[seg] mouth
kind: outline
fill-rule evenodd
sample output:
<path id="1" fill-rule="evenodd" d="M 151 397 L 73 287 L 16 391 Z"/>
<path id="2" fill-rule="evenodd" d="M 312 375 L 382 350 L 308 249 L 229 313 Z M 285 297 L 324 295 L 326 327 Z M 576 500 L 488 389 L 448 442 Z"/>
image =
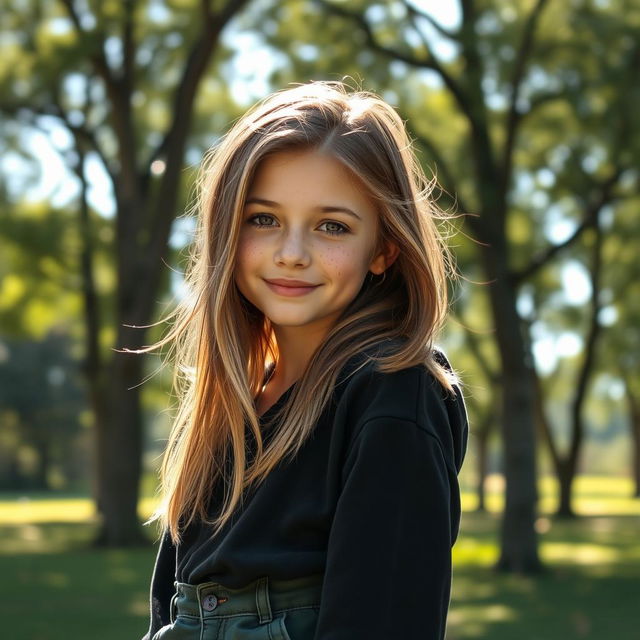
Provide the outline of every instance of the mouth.
<path id="1" fill-rule="evenodd" d="M 289 279 L 264 279 L 264 281 L 270 289 L 279 295 L 287 297 L 292 297 L 301 296 L 309 293 L 316 289 L 319 285 L 318 285 L 304 281 Z"/>

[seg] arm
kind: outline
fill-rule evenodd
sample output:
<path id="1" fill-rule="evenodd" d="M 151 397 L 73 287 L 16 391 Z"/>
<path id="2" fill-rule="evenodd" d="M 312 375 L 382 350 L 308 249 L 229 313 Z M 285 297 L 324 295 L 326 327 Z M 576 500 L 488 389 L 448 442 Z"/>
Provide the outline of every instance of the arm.
<path id="1" fill-rule="evenodd" d="M 348 453 L 343 478 L 343 489 L 338 502 L 329 539 L 327 563 L 315 640 L 387 640 L 392 637 L 407 640 L 440 640 L 444 635 L 451 586 L 451 492 L 458 491 L 456 476 L 447 469 L 439 441 L 414 422 L 395 418 L 375 418 L 364 425 Z"/>
<path id="2" fill-rule="evenodd" d="M 165 533 L 161 540 L 156 560 L 151 583 L 150 604 L 150 625 L 147 633 L 141 640 L 151 640 L 157 631 L 164 626 L 170 624 L 170 604 L 174 591 L 174 585 L 176 570 L 176 549 L 171 540 L 169 534 Z"/>

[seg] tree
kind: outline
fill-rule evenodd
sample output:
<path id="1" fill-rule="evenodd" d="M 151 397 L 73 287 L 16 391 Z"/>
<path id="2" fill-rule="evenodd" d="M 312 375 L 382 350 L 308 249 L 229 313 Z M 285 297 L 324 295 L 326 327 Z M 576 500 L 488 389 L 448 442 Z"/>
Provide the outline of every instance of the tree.
<path id="1" fill-rule="evenodd" d="M 626 407 L 631 445 L 629 453 L 635 497 L 640 497 L 640 264 L 637 258 L 637 247 L 640 240 L 637 221 L 638 201 L 638 181 L 640 177 L 637 170 L 626 173 L 630 179 L 625 181 L 629 189 L 635 195 L 621 201 L 616 208 L 611 230 L 604 249 L 607 268 L 605 272 L 608 289 L 610 293 L 607 308 L 610 318 L 601 346 L 604 356 L 600 371 L 622 382 Z"/>
<path id="2" fill-rule="evenodd" d="M 581 355 L 568 364 L 575 372 L 568 372 L 563 362 L 555 371 L 536 381 L 539 421 L 559 481 L 560 493 L 557 513 L 561 516 L 573 516 L 572 487 L 578 468 L 585 431 L 585 405 L 591 380 L 612 359 L 603 357 L 598 365 L 598 354 L 605 333 L 619 330 L 603 324 L 604 311 L 612 295 L 613 283 L 608 273 L 614 261 L 607 247 L 623 202 L 634 197 L 636 192 L 632 177 L 637 163 L 635 113 L 626 87 L 632 86 L 640 56 L 637 38 L 638 26 L 614 12 L 604 13 L 588 7 L 574 15 L 573 30 L 576 47 L 586 54 L 572 62 L 573 78 L 568 88 L 565 101 L 531 119 L 522 141 L 529 151 L 526 161 L 533 175 L 543 173 L 554 215 L 572 221 L 574 229 L 560 256 L 552 261 L 544 260 L 545 254 L 530 263 L 529 271 L 521 273 L 522 281 L 535 291 L 529 322 L 544 327 L 547 332 L 568 333 L 579 336 L 583 347 Z M 573 378 L 570 388 L 565 388 L 568 410 L 568 445 L 563 455 L 554 435 L 553 422 L 545 410 L 545 402 L 570 374 Z M 580 266 L 589 277 L 591 303 L 578 305 L 557 296 L 558 282 L 567 265 Z M 550 157 L 548 139 L 551 135 L 563 139 L 562 156 Z M 601 42 L 609 42 L 606 56 L 599 55 Z M 623 268 L 628 275 L 631 266 L 628 262 Z"/>
<path id="3" fill-rule="evenodd" d="M 53 118 L 71 134 L 76 160 L 84 153 L 99 158 L 112 185 L 116 205 L 114 253 L 116 276 L 114 345 L 119 350 L 93 354 L 89 372 L 96 423 L 99 457 L 97 461 L 98 500 L 103 519 L 101 541 L 108 545 L 127 545 L 141 540 L 137 515 L 137 502 L 141 452 L 140 385 L 142 378 L 142 357 L 129 354 L 145 344 L 145 327 L 153 319 L 156 298 L 163 278 L 169 236 L 178 205 L 184 161 L 197 93 L 225 28 L 248 0 L 166 2 L 126 0 L 120 3 L 78 2 L 63 0 L 44 4 L 34 0 L 22 3 L 3 2 L 4 25 L 2 56 L 6 63 L 0 76 L 1 110 L 20 121 L 40 125 L 46 117 Z M 224 94 L 223 88 L 209 85 L 209 92 Z"/>
<path id="4" fill-rule="evenodd" d="M 469 170 L 471 187 L 466 193 L 457 182 L 442 181 L 447 193 L 454 194 L 467 212 L 470 202 L 479 215 L 468 217 L 466 221 L 479 246 L 491 306 L 502 373 L 502 434 L 505 452 L 506 500 L 502 531 L 502 547 L 499 568 L 527 572 L 540 569 L 534 525 L 537 496 L 535 477 L 534 399 L 532 391 L 532 361 L 522 334 L 517 308 L 517 290 L 510 258 L 507 224 L 517 133 L 527 113 L 554 97 L 546 91 L 530 96 L 523 107 L 527 65 L 532 54 L 538 24 L 546 2 L 538 0 L 530 12 L 514 21 L 509 30 L 509 45 L 513 54 L 512 60 L 497 72 L 487 68 L 488 56 L 482 52 L 495 44 L 482 37 L 487 25 L 501 25 L 498 8 L 466 0 L 461 3 L 462 19 L 458 29 L 448 29 L 408 2 L 380 2 L 375 12 L 359 3 L 354 6 L 319 0 L 319 4 L 328 15 L 341 19 L 353 29 L 356 44 L 405 67 L 434 74 L 443 88 L 443 96 L 457 113 L 451 119 L 461 122 L 467 133 L 463 145 L 466 159 L 459 168 Z M 507 107 L 496 114 L 487 104 L 484 84 L 492 75 L 506 97 Z M 427 27 L 454 45 L 460 54 L 448 63 L 439 57 L 426 34 Z M 423 145 L 432 152 L 440 149 L 427 127 L 416 124 L 414 129 Z M 444 153 L 437 153 L 435 159 L 440 177 L 457 178 Z"/>
<path id="5" fill-rule="evenodd" d="M 71 342 L 68 336 L 58 330 L 37 341 L 13 340 L 0 343 L 3 353 L 0 363 L 0 406 L 8 422 L 7 412 L 16 414 L 19 434 L 18 444 L 30 447 L 36 454 L 34 470 L 28 486 L 39 489 L 50 489 L 50 476 L 54 463 L 61 464 L 66 451 L 80 429 L 79 415 L 84 406 L 77 362 L 70 353 Z"/>
<path id="6" fill-rule="evenodd" d="M 560 243 L 549 236 L 545 208 L 517 200 L 523 180 L 533 181 L 543 165 L 529 166 L 529 140 L 533 137 L 547 159 L 563 152 L 566 130 L 580 130 L 581 115 L 566 105 L 579 96 L 581 75 L 589 65 L 592 77 L 608 73 L 600 63 L 603 42 L 587 30 L 557 29 L 557 24 L 574 24 L 577 19 L 608 22 L 606 42 L 616 41 L 615 55 L 628 46 L 627 33 L 618 19 L 622 5 L 594 6 L 587 2 L 576 6 L 537 0 L 518 6 L 502 0 L 460 0 L 460 24 L 446 26 L 408 0 L 342 3 L 331 0 L 318 0 L 304 12 L 295 2 L 279 3 L 272 15 L 281 28 L 270 40 L 277 47 L 285 41 L 292 63 L 277 75 L 278 83 L 300 77 L 337 77 L 336 71 L 365 76 L 366 84 L 396 102 L 410 123 L 418 145 L 444 188 L 443 201 L 465 212 L 465 230 L 472 242 L 459 242 L 457 255 L 469 277 L 485 283 L 499 361 L 502 435 L 506 484 L 506 502 L 502 525 L 500 570 L 529 572 L 540 569 L 534 523 L 536 519 L 535 361 L 527 322 L 520 309 L 527 300 L 535 274 L 559 260 L 593 225 L 585 210 L 577 212 L 573 232 Z M 560 108 L 562 128 L 546 134 L 535 122 L 537 118 Z M 305 43 L 324 53 L 332 42 L 329 54 L 316 64 Z M 464 286 L 459 306 L 478 298 Z"/>

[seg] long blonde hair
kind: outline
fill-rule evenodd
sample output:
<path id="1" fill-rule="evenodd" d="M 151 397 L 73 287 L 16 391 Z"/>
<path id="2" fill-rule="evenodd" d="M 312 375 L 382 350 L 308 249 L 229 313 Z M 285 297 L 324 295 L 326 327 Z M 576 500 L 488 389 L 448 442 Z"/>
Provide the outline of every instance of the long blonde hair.
<path id="1" fill-rule="evenodd" d="M 341 83 L 314 82 L 275 93 L 249 111 L 208 154 L 201 172 L 198 206 L 199 223 L 187 277 L 189 295 L 170 317 L 174 320 L 166 337 L 151 348 L 170 343 L 175 350 L 179 405 L 161 468 L 162 503 L 152 519 L 159 519 L 177 543 L 184 528 L 197 519 L 210 523 L 214 537 L 237 508 L 247 488 L 260 483 L 283 458 L 293 458 L 312 431 L 333 390 L 339 372 L 350 358 L 385 339 L 396 347 L 376 360 L 380 371 L 390 372 L 423 363 L 450 392 L 456 377 L 434 359 L 433 343 L 447 312 L 447 275 L 453 272 L 451 257 L 436 226 L 442 216 L 431 196 L 433 184 L 427 181 L 416 159 L 402 121 L 394 109 L 372 93 L 350 91 Z M 380 212 L 380 244 L 390 240 L 401 249 L 398 257 L 381 278 L 371 274 L 312 358 L 277 417 L 277 431 L 264 447 L 254 401 L 264 381 L 266 363 L 278 360 L 277 345 L 268 319 L 241 296 L 234 282 L 234 266 L 245 200 L 258 164 L 269 154 L 290 149 L 317 149 L 331 155 L 361 179 Z M 209 499 L 217 481 L 225 486 L 224 500 L 215 519 L 208 515 Z M 257 443 L 255 457 L 246 459 L 247 428 Z"/>

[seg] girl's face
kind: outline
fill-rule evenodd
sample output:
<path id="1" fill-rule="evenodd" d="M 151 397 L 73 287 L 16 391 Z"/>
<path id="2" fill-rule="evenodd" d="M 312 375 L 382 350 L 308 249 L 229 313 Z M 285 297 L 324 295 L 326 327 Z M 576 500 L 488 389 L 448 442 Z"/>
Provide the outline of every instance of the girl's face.
<path id="1" fill-rule="evenodd" d="M 378 232 L 378 215 L 375 207 L 359 180 L 342 164 L 330 156 L 314 150 L 295 150 L 276 153 L 267 157 L 259 164 L 246 201 L 235 269 L 236 284 L 243 295 L 269 318 L 274 327 L 302 327 L 325 334 L 358 293 L 368 272 L 381 274 L 394 258 L 394 248 L 376 252 Z"/>

